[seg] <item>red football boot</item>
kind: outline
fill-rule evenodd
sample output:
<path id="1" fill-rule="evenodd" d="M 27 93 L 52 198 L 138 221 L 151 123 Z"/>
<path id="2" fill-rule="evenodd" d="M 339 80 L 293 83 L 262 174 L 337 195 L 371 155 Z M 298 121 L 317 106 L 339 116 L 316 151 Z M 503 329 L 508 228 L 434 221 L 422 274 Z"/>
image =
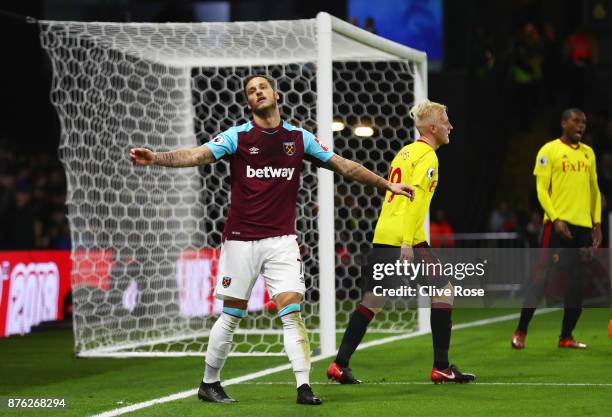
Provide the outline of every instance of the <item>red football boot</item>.
<path id="1" fill-rule="evenodd" d="M 343 368 L 334 362 L 332 362 L 329 366 L 327 370 L 327 377 L 340 383 L 341 384 L 361 384 L 361 381 L 353 377 L 352 373 L 350 368 Z"/>
<path id="2" fill-rule="evenodd" d="M 579 342 L 577 342 L 572 336 L 562 339 L 558 342 L 558 347 L 560 348 L 581 349 L 586 349 L 587 345 L 583 343 Z"/>
<path id="3" fill-rule="evenodd" d="M 455 365 L 451 364 L 448 368 L 441 370 L 434 368 L 432 370 L 430 376 L 431 381 L 435 384 L 442 384 L 448 382 L 463 384 L 475 381 L 475 375 L 461 372 Z"/>
<path id="4" fill-rule="evenodd" d="M 514 332 L 512 336 L 511 343 L 512 348 L 517 349 L 524 349 L 525 347 L 525 341 L 526 335 L 523 331 L 518 330 Z"/>

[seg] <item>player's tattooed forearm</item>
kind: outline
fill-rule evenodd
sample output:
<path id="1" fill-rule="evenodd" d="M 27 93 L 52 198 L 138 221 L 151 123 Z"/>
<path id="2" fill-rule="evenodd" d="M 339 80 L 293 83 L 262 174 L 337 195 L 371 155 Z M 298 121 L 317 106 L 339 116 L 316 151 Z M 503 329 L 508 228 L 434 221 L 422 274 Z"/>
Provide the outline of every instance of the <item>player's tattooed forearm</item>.
<path id="1" fill-rule="evenodd" d="M 349 161 L 349 168 L 345 172 L 345 177 L 348 179 L 355 180 L 365 184 L 373 186 L 381 190 L 386 190 L 387 186 L 387 181 L 382 178 L 371 171 L 362 165 L 357 163 L 353 161 Z"/>
<path id="2" fill-rule="evenodd" d="M 359 175 L 357 174 L 361 167 L 362 168 L 364 167 L 360 165 L 355 163 L 350 163 L 349 161 L 349 167 L 346 171 L 345 174 L 347 178 L 352 179 L 358 179 Z"/>
<path id="3" fill-rule="evenodd" d="M 193 156 L 189 150 L 176 150 L 174 151 L 159 153 L 158 160 L 159 165 L 171 167 L 189 167 L 195 165 Z"/>

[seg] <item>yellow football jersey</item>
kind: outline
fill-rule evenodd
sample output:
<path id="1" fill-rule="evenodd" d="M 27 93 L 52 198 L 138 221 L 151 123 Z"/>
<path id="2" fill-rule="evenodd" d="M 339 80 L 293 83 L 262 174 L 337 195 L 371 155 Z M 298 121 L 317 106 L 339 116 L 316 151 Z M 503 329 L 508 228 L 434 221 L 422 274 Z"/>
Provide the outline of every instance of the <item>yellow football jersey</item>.
<path id="1" fill-rule="evenodd" d="M 414 245 L 427 241 L 424 227 L 425 219 L 428 212 L 430 203 L 438 183 L 438 160 L 434 149 L 424 141 L 418 140 L 402 148 L 393 159 L 389 172 L 389 181 L 395 183 L 403 183 L 415 187 L 415 198 L 412 202 L 406 197 L 396 195 L 387 190 L 374 235 L 373 243 L 400 246 L 403 242 Z"/>
<path id="2" fill-rule="evenodd" d="M 553 207 L 543 207 L 545 211 L 544 221 L 555 220 L 549 217 L 554 216 L 573 225 L 591 228 L 593 223 L 599 223 L 601 218 L 600 209 L 596 208 L 594 201 L 599 199 L 599 189 L 597 185 L 596 158 L 592 148 L 582 143 L 572 145 L 564 142 L 560 139 L 556 139 L 545 144 L 538 153 L 533 174 L 550 180 L 548 190 Z"/>

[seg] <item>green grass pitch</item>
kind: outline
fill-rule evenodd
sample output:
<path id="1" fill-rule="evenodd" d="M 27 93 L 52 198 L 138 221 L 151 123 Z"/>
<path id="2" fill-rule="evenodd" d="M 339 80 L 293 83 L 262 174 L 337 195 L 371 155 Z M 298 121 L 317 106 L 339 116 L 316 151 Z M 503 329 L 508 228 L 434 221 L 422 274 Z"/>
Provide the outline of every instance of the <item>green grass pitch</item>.
<path id="1" fill-rule="evenodd" d="M 131 416 L 221 416 L 226 417 L 289 416 L 443 416 L 612 416 L 612 343 L 607 334 L 607 325 L 612 315 L 609 309 L 585 309 L 575 334 L 576 338 L 589 344 L 589 349 L 582 351 L 560 350 L 555 346 L 561 319 L 560 310 L 534 317 L 525 351 L 513 351 L 508 342 L 517 320 L 457 330 L 452 337 L 451 358 L 460 368 L 477 374 L 477 382 L 469 385 L 434 385 L 427 382 L 431 364 L 431 344 L 429 334 L 357 351 L 350 364 L 356 376 L 364 380 L 364 384 L 357 386 L 343 386 L 326 382 L 325 372 L 329 359 L 314 363 L 311 376 L 315 391 L 325 402 L 320 408 L 295 405 L 295 388 L 291 371 L 284 371 L 244 383 L 227 387 L 227 392 L 241 402 L 234 405 L 219 405 L 200 402 L 194 397 L 152 406 L 126 415 Z M 0 416 L 86 416 L 196 388 L 202 373 L 202 358 L 144 359 L 75 359 L 72 353 L 72 333 L 68 331 L 48 331 L 0 340 L 2 363 L 0 370 L 0 397 L 38 397 L 65 398 L 68 404 L 67 410 L 0 410 Z M 228 360 L 222 377 L 227 379 L 286 363 L 285 357 L 254 358 L 239 357 Z M 516 311 L 486 310 L 458 310 L 454 312 L 454 323 L 464 323 Z"/>

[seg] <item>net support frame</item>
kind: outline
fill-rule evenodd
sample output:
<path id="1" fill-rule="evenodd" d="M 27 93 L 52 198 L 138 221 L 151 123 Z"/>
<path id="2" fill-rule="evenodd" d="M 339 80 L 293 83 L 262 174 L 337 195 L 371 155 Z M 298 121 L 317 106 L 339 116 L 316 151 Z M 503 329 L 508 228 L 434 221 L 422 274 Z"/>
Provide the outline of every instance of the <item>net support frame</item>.
<path id="1" fill-rule="evenodd" d="M 427 99 L 427 53 L 413 49 L 376 35 L 350 24 L 325 12 L 319 12 L 316 17 L 318 42 L 317 61 L 317 112 L 318 134 L 323 144 L 333 150 L 333 138 L 331 126 L 333 118 L 332 94 L 325 94 L 332 91 L 332 64 L 333 60 L 332 33 L 336 33 L 371 47 L 401 58 L 416 61 L 415 102 Z M 334 223 L 333 173 L 319 167 L 318 173 L 319 237 L 320 256 L 319 261 L 320 315 L 320 347 L 322 355 L 332 355 L 336 350 L 335 305 Z M 430 332 L 430 318 L 429 300 L 419 296 L 418 333 Z M 429 239 L 429 222 L 426 221 L 426 231 Z"/>

